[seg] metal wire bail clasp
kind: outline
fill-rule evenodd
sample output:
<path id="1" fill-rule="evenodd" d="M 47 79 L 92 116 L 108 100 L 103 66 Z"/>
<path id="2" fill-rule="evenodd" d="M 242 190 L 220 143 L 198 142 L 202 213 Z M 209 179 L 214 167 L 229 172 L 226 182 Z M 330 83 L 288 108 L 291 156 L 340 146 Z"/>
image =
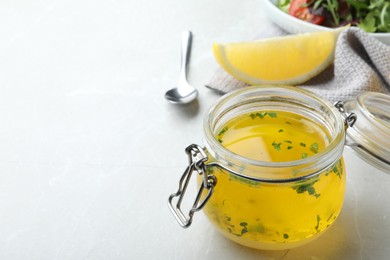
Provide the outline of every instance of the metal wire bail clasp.
<path id="1" fill-rule="evenodd" d="M 186 152 L 188 156 L 189 161 L 189 165 L 184 172 L 179 182 L 179 188 L 177 192 L 173 194 L 171 194 L 168 200 L 170 209 L 176 219 L 183 228 L 187 228 L 191 225 L 193 216 L 195 212 L 201 210 L 211 196 L 213 192 L 214 187 L 216 183 L 216 177 L 212 175 L 207 174 L 205 162 L 209 159 L 208 158 L 204 150 L 199 146 L 194 143 L 186 148 Z M 203 180 L 201 184 L 194 203 L 187 216 L 183 212 L 181 208 L 181 204 L 185 193 L 192 175 L 194 171 L 203 176 Z M 206 188 L 207 193 L 202 202 L 201 200 L 201 196 Z M 174 205 L 173 199 L 178 197 L 176 205 Z"/>
<path id="2" fill-rule="evenodd" d="M 346 128 L 351 127 L 354 125 L 357 119 L 357 115 L 354 113 L 347 114 L 345 111 L 344 104 L 344 102 L 340 101 L 339 101 L 334 104 L 334 105 L 339 111 L 341 113 L 345 120 L 345 124 Z"/>

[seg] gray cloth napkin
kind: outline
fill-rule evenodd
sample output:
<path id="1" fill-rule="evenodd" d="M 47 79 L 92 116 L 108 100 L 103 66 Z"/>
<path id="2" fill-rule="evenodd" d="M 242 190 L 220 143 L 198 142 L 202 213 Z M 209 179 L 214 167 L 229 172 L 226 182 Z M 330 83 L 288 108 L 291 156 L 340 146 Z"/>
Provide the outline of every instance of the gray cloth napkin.
<path id="1" fill-rule="evenodd" d="M 333 64 L 315 77 L 298 86 L 311 91 L 325 99 L 332 102 L 354 98 L 360 93 L 364 91 L 381 92 L 381 93 L 390 94 L 390 46 L 384 44 L 358 28 L 351 27 L 341 33 L 336 43 L 335 58 Z M 226 93 L 249 85 L 236 79 L 226 72 L 220 67 L 209 80 L 205 86 L 225 94 Z M 261 33 L 261 38 L 264 38 L 284 35 L 287 33 L 275 26 Z"/>

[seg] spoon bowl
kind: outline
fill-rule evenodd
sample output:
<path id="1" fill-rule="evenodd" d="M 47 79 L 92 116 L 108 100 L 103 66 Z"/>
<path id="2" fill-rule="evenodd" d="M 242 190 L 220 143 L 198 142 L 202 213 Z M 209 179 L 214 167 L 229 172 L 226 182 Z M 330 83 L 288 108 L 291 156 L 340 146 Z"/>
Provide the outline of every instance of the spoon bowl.
<path id="1" fill-rule="evenodd" d="M 185 89 L 181 87 L 174 88 L 166 92 L 165 97 L 167 100 L 173 103 L 180 103 L 184 104 L 189 103 L 196 99 L 198 95 L 198 91 L 192 87 L 190 86 L 193 89 L 188 88 Z"/>
<path id="2" fill-rule="evenodd" d="M 198 91 L 192 86 L 188 83 L 186 73 L 187 75 L 187 71 L 190 53 L 191 48 L 192 34 L 190 31 L 183 31 L 182 36 L 181 59 L 180 77 L 176 87 L 170 90 L 165 93 L 165 98 L 172 103 L 179 104 L 186 104 L 191 102 L 196 99 L 198 95 Z"/>

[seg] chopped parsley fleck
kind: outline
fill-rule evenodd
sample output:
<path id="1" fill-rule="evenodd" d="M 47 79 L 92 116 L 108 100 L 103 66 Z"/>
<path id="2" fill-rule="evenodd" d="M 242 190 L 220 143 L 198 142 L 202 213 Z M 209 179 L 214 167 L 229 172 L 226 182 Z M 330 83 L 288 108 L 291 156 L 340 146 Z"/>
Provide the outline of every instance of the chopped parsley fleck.
<path id="1" fill-rule="evenodd" d="M 266 116 L 268 115 L 268 116 L 273 118 L 277 117 L 277 113 L 275 112 L 264 112 L 262 113 L 258 112 L 256 113 L 252 113 L 249 115 L 251 119 L 254 119 L 258 117 L 258 118 L 262 119 Z"/>
<path id="2" fill-rule="evenodd" d="M 256 113 L 251 113 L 250 115 L 251 119 L 254 119 L 258 117 L 258 118 L 262 119 L 268 114 L 267 112 L 263 112 L 263 113 L 258 112 Z"/>
<path id="3" fill-rule="evenodd" d="M 255 226 L 255 230 L 259 233 L 265 233 L 266 230 L 265 229 L 264 225 L 262 223 L 258 223 L 258 224 L 259 225 Z"/>
<path id="4" fill-rule="evenodd" d="M 267 115 L 267 112 L 263 112 L 265 113 L 257 113 L 256 115 L 260 118 L 262 119 L 263 118 Z"/>
<path id="5" fill-rule="evenodd" d="M 341 179 L 341 177 L 343 173 L 343 169 L 340 161 L 333 167 L 332 171 Z"/>
<path id="6" fill-rule="evenodd" d="M 300 144 L 302 147 L 306 147 L 306 144 L 301 142 Z"/>
<path id="7" fill-rule="evenodd" d="M 272 145 L 276 151 L 281 151 L 281 143 L 276 143 L 275 140 L 272 144 Z"/>
<path id="8" fill-rule="evenodd" d="M 314 143 L 310 145 L 310 150 L 314 153 L 318 153 L 319 148 L 318 143 Z"/>
<path id="9" fill-rule="evenodd" d="M 317 225 L 315 227 L 316 230 L 318 231 L 321 219 L 319 215 L 317 215 Z"/>
<path id="10" fill-rule="evenodd" d="M 289 237 L 289 235 L 285 233 L 284 235 L 283 233 L 283 238 L 286 239 L 290 238 Z"/>
<path id="11" fill-rule="evenodd" d="M 218 136 L 220 136 L 224 134 L 228 129 L 227 125 L 226 127 L 225 127 L 219 132 Z"/>
<path id="12" fill-rule="evenodd" d="M 304 193 L 306 192 L 310 195 L 312 195 L 316 197 L 317 198 L 321 195 L 319 194 L 318 194 L 313 186 L 318 180 L 319 179 L 315 179 L 315 180 L 308 182 L 303 183 L 292 187 L 296 192 L 300 194 L 300 193 Z"/>
<path id="13" fill-rule="evenodd" d="M 283 131 L 285 130 L 281 129 L 277 132 L 285 132 Z"/>
<path id="14" fill-rule="evenodd" d="M 308 154 L 306 153 L 302 153 L 302 156 L 301 154 L 302 159 L 304 159 L 308 157 Z"/>
<path id="15" fill-rule="evenodd" d="M 275 112 L 268 112 L 268 115 L 273 118 L 276 118 L 277 117 L 277 113 Z"/>
<path id="16" fill-rule="evenodd" d="M 338 165 L 335 165 L 333 168 L 333 172 L 335 172 L 338 176 L 339 174 Z"/>
<path id="17" fill-rule="evenodd" d="M 207 170 L 208 173 L 213 174 L 214 172 L 214 168 L 212 167 L 208 167 Z"/>
<path id="18" fill-rule="evenodd" d="M 247 225 L 249 225 L 245 222 L 241 222 L 240 225 L 241 226 L 244 228 L 241 230 L 241 235 L 242 235 L 248 232 Z"/>
<path id="19" fill-rule="evenodd" d="M 293 142 L 289 140 L 284 140 L 284 142 L 291 144 Z"/>
<path id="20" fill-rule="evenodd" d="M 288 146 L 287 149 L 289 150 L 293 148 L 293 146 Z"/>

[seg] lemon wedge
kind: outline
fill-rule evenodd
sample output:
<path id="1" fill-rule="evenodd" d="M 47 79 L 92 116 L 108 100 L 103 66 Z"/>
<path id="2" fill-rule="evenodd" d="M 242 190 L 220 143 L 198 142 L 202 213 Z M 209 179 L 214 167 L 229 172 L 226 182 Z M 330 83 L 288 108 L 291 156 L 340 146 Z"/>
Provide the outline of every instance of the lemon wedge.
<path id="1" fill-rule="evenodd" d="M 221 67 L 234 77 L 242 81 L 252 85 L 270 84 L 279 85 L 295 85 L 300 84 L 316 76 L 332 63 L 334 56 L 335 47 L 338 36 L 343 29 L 322 32 L 306 33 L 265 39 L 256 41 L 221 44 L 214 42 L 213 49 L 214 56 Z"/>

